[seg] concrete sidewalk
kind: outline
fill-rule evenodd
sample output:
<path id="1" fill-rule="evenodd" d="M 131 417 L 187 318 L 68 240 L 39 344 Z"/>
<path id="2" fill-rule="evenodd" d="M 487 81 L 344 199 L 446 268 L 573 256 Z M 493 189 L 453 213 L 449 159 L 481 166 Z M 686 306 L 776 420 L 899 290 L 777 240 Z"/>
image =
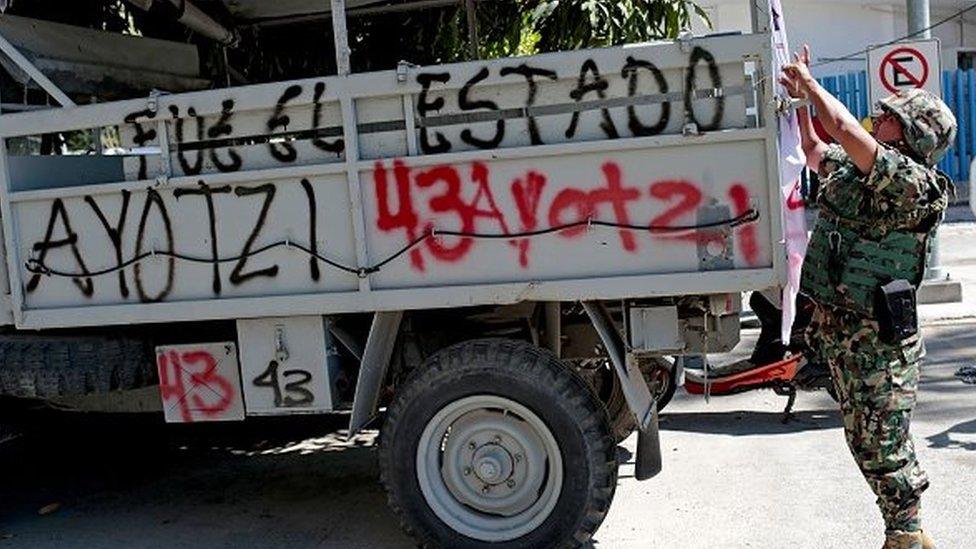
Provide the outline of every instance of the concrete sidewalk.
<path id="1" fill-rule="evenodd" d="M 924 305 L 920 306 L 920 320 L 924 324 L 953 320 L 976 318 L 976 220 L 968 207 L 954 206 L 948 213 L 946 222 L 940 230 L 941 248 L 943 264 L 951 279 L 962 283 L 963 301 L 958 303 Z"/>

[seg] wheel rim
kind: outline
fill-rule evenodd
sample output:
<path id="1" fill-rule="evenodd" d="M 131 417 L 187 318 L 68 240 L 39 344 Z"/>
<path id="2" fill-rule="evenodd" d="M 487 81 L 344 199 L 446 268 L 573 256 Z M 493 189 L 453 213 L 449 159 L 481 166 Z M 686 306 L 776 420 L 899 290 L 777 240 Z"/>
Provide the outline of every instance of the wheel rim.
<path id="1" fill-rule="evenodd" d="M 493 395 L 477 395 L 449 403 L 429 421 L 421 435 L 416 456 L 416 467 L 420 487 L 428 504 L 441 521 L 458 533 L 485 542 L 509 541 L 526 535 L 541 525 L 551 513 L 558 500 L 563 480 L 563 464 L 558 444 L 546 424 L 527 408 L 509 399 Z"/>
<path id="2" fill-rule="evenodd" d="M 671 371 L 661 368 L 655 368 L 646 380 L 652 393 L 652 397 L 656 401 L 658 401 L 668 392 L 672 377 Z"/>

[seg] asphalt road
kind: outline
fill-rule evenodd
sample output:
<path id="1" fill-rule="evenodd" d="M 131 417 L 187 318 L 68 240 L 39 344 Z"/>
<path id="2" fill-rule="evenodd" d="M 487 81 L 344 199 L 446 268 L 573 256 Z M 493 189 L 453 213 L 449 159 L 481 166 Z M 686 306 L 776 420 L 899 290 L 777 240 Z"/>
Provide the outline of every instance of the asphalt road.
<path id="1" fill-rule="evenodd" d="M 162 426 L 156 420 L 116 419 L 110 422 L 61 417 L 45 424 L 45 437 L 21 439 L 0 447 L 0 547 L 315 547 L 338 548 L 413 546 L 398 528 L 379 487 L 370 436 L 351 443 L 320 434 L 339 427 L 342 419 L 309 418 L 253 421 L 236 425 Z M 665 472 L 647 483 L 633 480 L 633 437 L 620 447 L 621 475 L 614 504 L 595 541 L 595 547 L 628 548 L 871 548 L 881 546 L 883 527 L 870 492 L 848 455 L 835 406 L 825 393 L 800 394 L 796 419 L 785 425 L 781 418 L 785 399 L 764 391 L 704 401 L 679 392 L 662 419 Z M 933 483 L 925 497 L 924 524 L 943 548 L 976 547 L 976 386 L 965 385 L 952 376 L 958 367 L 976 362 L 976 320 L 958 319 L 976 314 L 967 304 L 976 293 L 976 262 L 970 247 L 976 223 L 950 224 L 943 236 L 947 262 L 966 283 L 967 302 L 953 309 L 929 305 L 926 330 L 928 352 L 913 429 L 920 458 Z M 756 333 L 746 332 L 738 353 L 747 352 Z"/>

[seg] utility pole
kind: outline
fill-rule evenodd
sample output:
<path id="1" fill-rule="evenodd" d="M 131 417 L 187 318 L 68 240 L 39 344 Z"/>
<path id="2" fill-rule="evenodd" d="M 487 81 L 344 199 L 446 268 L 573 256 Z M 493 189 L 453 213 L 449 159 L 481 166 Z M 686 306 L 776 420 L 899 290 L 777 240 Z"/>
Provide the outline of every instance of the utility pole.
<path id="1" fill-rule="evenodd" d="M 908 32 L 912 39 L 928 39 L 932 36 L 928 28 L 930 24 L 930 11 L 929 0 L 907 0 L 907 22 Z M 925 280 L 940 280 L 946 277 L 941 264 L 941 256 L 938 233 L 933 239 L 926 266 Z"/>
<path id="2" fill-rule="evenodd" d="M 958 302 L 962 300 L 962 291 L 960 283 L 949 280 L 949 275 L 942 266 L 940 246 L 940 237 L 937 233 L 932 240 L 926 263 L 925 281 L 919 293 L 919 303 Z M 931 39 L 930 24 L 930 7 L 929 0 L 907 0 L 907 14 L 908 32 L 913 40 Z"/>
<path id="3" fill-rule="evenodd" d="M 348 37 L 346 13 L 346 0 L 331 0 L 331 10 L 337 66 L 337 73 L 341 76 L 348 76 L 351 72 L 351 65 L 350 61 L 351 51 L 349 46 Z"/>
<path id="4" fill-rule="evenodd" d="M 929 0 L 907 0 L 908 26 L 908 31 L 912 39 L 927 39 L 931 37 L 931 32 L 927 30 L 930 25 L 930 11 Z"/>
<path id="5" fill-rule="evenodd" d="M 477 15 L 477 9 L 476 0 L 465 0 L 465 6 L 469 38 L 469 47 L 471 59 L 476 60 L 480 59 L 479 50 L 480 42 Z"/>

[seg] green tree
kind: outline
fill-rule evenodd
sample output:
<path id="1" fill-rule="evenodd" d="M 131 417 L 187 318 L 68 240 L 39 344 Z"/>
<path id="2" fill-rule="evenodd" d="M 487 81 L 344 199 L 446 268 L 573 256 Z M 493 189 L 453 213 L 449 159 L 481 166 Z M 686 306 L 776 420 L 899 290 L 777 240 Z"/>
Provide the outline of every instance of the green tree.
<path id="1" fill-rule="evenodd" d="M 696 17 L 706 17 L 693 0 L 476 0 L 476 13 L 480 35 L 478 57 L 491 58 L 673 38 Z M 464 0 L 445 7 L 399 11 L 384 14 L 358 15 L 350 9 L 349 27 L 354 69 L 358 72 L 393 68 L 401 60 L 427 65 L 471 59 L 471 50 Z M 216 2 L 199 2 L 220 19 L 235 26 L 241 36 L 240 44 L 226 52 L 233 71 L 252 83 L 325 75 L 336 72 L 329 20 L 315 19 L 277 25 L 255 25 L 229 19 Z M 121 0 L 9 0 L 6 12 L 104 30 L 193 43 L 199 45 L 204 73 L 217 83 L 227 81 L 223 71 L 224 53 L 219 45 L 195 35 L 170 18 L 149 15 Z"/>
<path id="2" fill-rule="evenodd" d="M 600 47 L 653 40 L 674 38 L 698 16 L 707 23 L 705 12 L 691 0 L 480 0 L 476 9 L 480 38 L 479 57 L 490 58 L 593 47 Z M 471 59 L 464 1 L 456 6 L 353 19 L 351 25 L 356 70 L 373 70 L 393 67 L 400 58 L 424 65 Z"/>
<path id="3" fill-rule="evenodd" d="M 522 3 L 522 9 L 527 15 L 524 19 L 524 30 L 538 35 L 537 47 L 539 51 L 551 51 L 608 46 L 659 39 L 675 38 L 682 29 L 690 26 L 692 19 L 696 15 L 707 21 L 706 13 L 694 2 L 683 0 L 535 0 Z"/>

